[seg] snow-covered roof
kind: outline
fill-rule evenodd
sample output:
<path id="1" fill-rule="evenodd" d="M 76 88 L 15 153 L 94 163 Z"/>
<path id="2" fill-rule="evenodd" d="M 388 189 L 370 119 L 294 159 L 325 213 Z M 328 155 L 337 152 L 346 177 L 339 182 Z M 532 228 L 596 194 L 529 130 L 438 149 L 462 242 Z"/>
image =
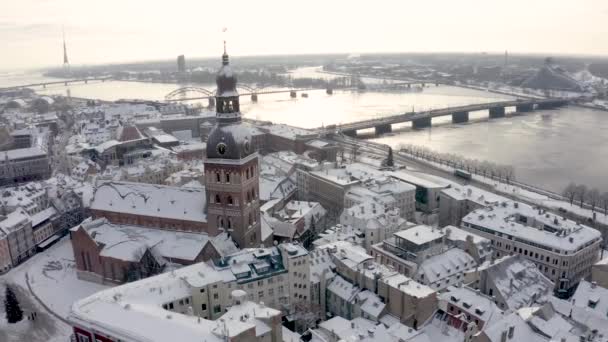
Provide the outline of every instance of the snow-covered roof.
<path id="1" fill-rule="evenodd" d="M 394 235 L 402 239 L 404 239 L 412 243 L 417 245 L 421 245 L 440 239 L 445 235 L 445 231 L 438 229 L 425 225 L 418 225 L 408 229 L 396 232 Z"/>
<path id="2" fill-rule="evenodd" d="M 599 231 L 560 216 L 534 208 L 526 204 L 515 202 L 502 202 L 502 203 L 475 210 L 462 219 L 465 228 L 473 229 L 478 226 L 542 246 L 542 248 L 558 252 L 575 252 L 594 242 L 602 239 Z"/>
<path id="3" fill-rule="evenodd" d="M 503 314 L 503 311 L 499 309 L 492 299 L 468 287 L 464 286 L 454 287 L 456 286 L 450 286 L 447 291 L 438 295 L 439 301 L 439 308 L 448 313 L 448 303 L 452 305 L 460 308 L 464 311 L 476 316 L 486 324 L 490 324 L 501 319 Z"/>
<path id="4" fill-rule="evenodd" d="M 332 260 L 331 254 L 330 254 L 328 249 L 317 248 L 309 253 L 310 278 L 309 278 L 311 283 L 317 283 L 320 281 L 322 274 L 327 279 L 333 278 L 335 274 L 333 270 L 335 269 L 335 265 Z"/>
<path id="5" fill-rule="evenodd" d="M 36 213 L 32 215 L 31 216 L 32 223 L 32 227 L 35 227 L 41 223 L 49 219 L 55 215 L 57 214 L 57 210 L 52 206 L 49 207 Z"/>
<path id="6" fill-rule="evenodd" d="M 536 302 L 544 302 L 548 296 L 551 296 L 554 286 L 553 282 L 543 275 L 541 271 L 537 268 L 536 264 L 524 258 L 520 254 L 499 259 L 484 270 L 493 283 L 495 290 L 499 292 L 501 296 L 505 301 L 508 308 L 513 310 L 534 304 Z"/>
<path id="7" fill-rule="evenodd" d="M 270 134 L 278 136 L 292 140 L 296 139 L 296 137 L 301 136 L 314 136 L 315 133 L 302 128 L 287 125 L 283 124 L 274 124 L 270 125 L 261 127 L 261 129 L 266 130 Z"/>
<path id="8" fill-rule="evenodd" d="M 306 145 L 317 148 L 322 148 L 333 145 L 332 144 L 332 143 L 328 141 L 320 139 L 314 139 L 307 142 Z"/>
<path id="9" fill-rule="evenodd" d="M 193 151 L 202 150 L 206 150 L 206 143 L 202 142 L 198 142 L 200 143 L 194 143 L 182 144 L 175 146 L 171 147 L 172 150 L 178 153 L 180 152 Z"/>
<path id="10" fill-rule="evenodd" d="M 322 179 L 336 184 L 340 186 L 346 186 L 359 183 L 359 180 L 355 178 L 350 175 L 343 169 L 327 169 L 319 171 L 311 171 L 310 174 Z"/>
<path id="11" fill-rule="evenodd" d="M 215 341 L 220 342 L 253 328 L 258 336 L 268 332 L 270 328 L 264 321 L 277 316 L 281 312 L 264 306 L 249 302 L 233 305 L 219 320 L 213 321 L 162 309 L 162 304 L 191 296 L 192 286 L 199 288 L 211 284 L 224 282 L 222 276 L 206 263 L 199 263 L 173 271 L 102 291 L 73 304 L 68 318 L 73 324 L 91 326 L 98 330 L 110 332 L 114 337 L 124 340 L 132 340 L 156 342 L 176 341 L 185 342 Z"/>
<path id="12" fill-rule="evenodd" d="M 547 342 L 547 339 L 535 333 L 533 329 L 516 313 L 511 313 L 498 320 L 493 321 L 489 326 L 484 327 L 483 334 L 487 336 L 488 340 L 492 342 L 501 342 L 502 335 L 506 333 L 508 341 L 544 342 Z M 513 333 L 510 335 L 510 330 Z"/>
<path id="13" fill-rule="evenodd" d="M 327 287 L 327 291 L 334 294 L 336 296 L 347 302 L 353 301 L 355 297 L 362 289 L 355 285 L 338 275 L 336 275 L 331 282 Z"/>
<path id="14" fill-rule="evenodd" d="M 363 237 L 364 233 L 358 229 L 353 228 L 352 226 L 348 225 L 336 224 L 338 225 L 333 226 L 318 234 L 317 239 L 312 243 L 317 247 L 339 241 L 346 241 L 351 242 L 355 244 L 361 245 L 363 242 Z"/>
<path id="15" fill-rule="evenodd" d="M 5 159 L 12 160 L 16 160 L 34 158 L 47 157 L 47 153 L 39 148 L 37 147 L 26 148 L 16 149 L 4 151 L 0 151 L 0 160 L 4 161 Z"/>
<path id="16" fill-rule="evenodd" d="M 200 234 L 168 231 L 137 226 L 112 224 L 104 217 L 90 222 L 85 222 L 81 226 L 94 241 L 103 246 L 100 255 L 126 261 L 138 261 L 147 248 L 153 250 L 169 261 L 176 259 L 188 261 L 195 261 L 208 243 L 212 243 L 217 239 L 222 241 L 216 249 L 222 255 L 233 253 L 238 250 L 234 244 L 230 245 L 223 243 L 225 236 L 209 237 L 205 234 Z"/>
<path id="17" fill-rule="evenodd" d="M 418 298 L 422 298 L 433 295 L 435 292 L 433 289 L 414 280 L 402 274 L 394 273 L 393 275 L 382 278 L 381 281 L 387 284 L 392 287 L 396 288 L 405 293 Z"/>
<path id="18" fill-rule="evenodd" d="M 469 236 L 474 244 L 490 243 L 490 240 L 476 234 L 451 225 L 449 225 L 441 229 L 446 232 L 446 239 L 453 241 L 466 241 Z"/>
<path id="19" fill-rule="evenodd" d="M 365 249 L 360 246 L 356 246 L 348 242 L 344 241 L 338 241 L 333 243 L 321 246 L 318 248 L 323 248 L 330 249 L 334 251 L 334 257 L 341 262 L 346 266 L 352 269 L 357 269 L 359 265 L 360 265 L 367 261 L 373 260 L 373 257 L 365 252 Z"/>
<path id="20" fill-rule="evenodd" d="M 386 305 L 379 296 L 372 292 L 368 290 L 364 290 L 356 295 L 357 299 L 362 311 L 363 312 L 371 317 L 379 318 L 384 309 Z"/>
<path id="21" fill-rule="evenodd" d="M 571 299 L 572 304 L 578 307 L 591 309 L 596 312 L 606 317 L 608 314 L 608 289 L 602 287 L 593 282 L 589 282 L 583 279 L 579 284 L 576 291 Z"/>
<path id="22" fill-rule="evenodd" d="M 468 185 L 455 185 L 444 189 L 440 192 L 456 200 L 468 200 L 478 204 L 484 206 L 494 203 L 498 203 L 503 202 L 509 200 L 504 197 L 488 191 L 486 191 L 476 187 Z"/>
<path id="23" fill-rule="evenodd" d="M 166 134 L 162 134 L 154 135 L 153 138 L 155 140 L 159 143 L 176 143 L 180 141 L 175 137 L 171 135 L 164 133 Z"/>
<path id="24" fill-rule="evenodd" d="M 462 275 L 465 271 L 473 268 L 477 265 L 474 259 L 468 254 L 462 250 L 457 248 L 452 248 L 440 254 L 434 255 L 425 260 L 419 265 L 415 279 L 422 279 L 421 276 L 424 275 L 424 281 L 439 289 L 462 282 Z"/>
<path id="25" fill-rule="evenodd" d="M 21 228 L 23 224 L 27 223 L 30 219 L 29 215 L 21 208 L 17 208 L 17 209 L 5 216 L 5 217 L 0 223 L 0 231 L 2 231 L 7 235 L 8 235 L 17 230 Z"/>
<path id="26" fill-rule="evenodd" d="M 420 172 L 405 170 L 400 170 L 396 171 L 388 172 L 391 176 L 404 182 L 418 186 L 429 189 L 439 189 L 446 188 L 453 183 L 443 178 Z"/>
<path id="27" fill-rule="evenodd" d="M 126 182 L 103 182 L 96 187 L 93 200 L 90 206 L 92 210 L 97 210 L 126 213 L 151 217 L 158 217 L 189 221 L 206 222 L 207 218 L 205 210 L 205 191 L 201 189 L 166 186 L 162 185 Z"/>

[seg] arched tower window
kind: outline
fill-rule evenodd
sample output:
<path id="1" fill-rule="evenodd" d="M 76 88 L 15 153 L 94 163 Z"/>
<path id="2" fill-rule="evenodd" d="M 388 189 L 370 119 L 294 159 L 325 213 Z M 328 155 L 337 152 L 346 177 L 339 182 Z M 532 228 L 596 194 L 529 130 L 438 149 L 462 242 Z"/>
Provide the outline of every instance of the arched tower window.
<path id="1" fill-rule="evenodd" d="M 255 200 L 256 198 L 256 193 L 255 188 L 251 190 L 252 194 L 252 200 Z"/>
<path id="2" fill-rule="evenodd" d="M 215 202 L 219 204 L 221 204 L 221 199 L 219 194 L 216 194 L 215 197 Z"/>
<path id="3" fill-rule="evenodd" d="M 225 176 L 226 183 L 230 183 L 230 173 L 226 173 Z"/>
<path id="4" fill-rule="evenodd" d="M 230 194 L 227 198 L 227 202 L 229 205 L 233 205 L 233 199 L 231 195 Z"/>
<path id="5" fill-rule="evenodd" d="M 250 178 L 250 174 L 249 169 L 246 169 L 246 179 L 249 179 Z"/>
<path id="6" fill-rule="evenodd" d="M 227 227 L 228 229 L 232 229 L 232 221 L 229 217 L 227 220 Z"/>
<path id="7" fill-rule="evenodd" d="M 218 171 L 216 174 L 216 180 L 218 183 L 221 182 L 221 175 Z"/>
<path id="8" fill-rule="evenodd" d="M 252 215 L 253 214 L 249 213 L 249 225 L 252 225 L 253 222 Z"/>
<path id="9" fill-rule="evenodd" d="M 218 217 L 218 226 L 219 228 L 223 228 L 224 226 L 224 221 L 223 217 L 219 216 Z"/>
<path id="10" fill-rule="evenodd" d="M 247 202 L 248 204 L 251 200 L 251 196 L 249 191 L 247 191 Z"/>

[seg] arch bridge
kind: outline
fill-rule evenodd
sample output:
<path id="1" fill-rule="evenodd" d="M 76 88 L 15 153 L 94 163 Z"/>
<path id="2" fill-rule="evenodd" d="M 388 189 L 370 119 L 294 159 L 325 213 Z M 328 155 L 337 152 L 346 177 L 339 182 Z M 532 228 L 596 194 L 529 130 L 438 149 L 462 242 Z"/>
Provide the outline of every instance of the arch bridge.
<path id="1" fill-rule="evenodd" d="M 188 86 L 186 87 L 178 88 L 169 93 L 165 97 L 165 101 L 170 102 L 179 102 L 183 101 L 207 99 L 209 100 L 209 107 L 215 107 L 215 96 L 217 89 L 210 90 L 202 87 Z M 236 88 L 243 91 L 239 96 L 250 96 L 252 102 L 257 102 L 259 94 L 284 93 L 289 92 L 291 97 L 295 97 L 296 91 L 308 90 L 310 89 L 284 90 L 278 90 L 266 89 L 263 87 L 255 87 L 244 84 L 238 84 Z M 190 96 L 187 94 L 192 94 L 195 96 Z"/>

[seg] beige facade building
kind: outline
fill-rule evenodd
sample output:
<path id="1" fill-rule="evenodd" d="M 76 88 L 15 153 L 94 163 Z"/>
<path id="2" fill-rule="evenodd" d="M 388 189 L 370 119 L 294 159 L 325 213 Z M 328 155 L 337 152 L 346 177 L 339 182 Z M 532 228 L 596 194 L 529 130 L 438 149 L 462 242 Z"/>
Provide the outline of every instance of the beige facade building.
<path id="1" fill-rule="evenodd" d="M 10 255 L 11 263 L 13 267 L 17 265 L 35 253 L 35 246 L 32 227 L 32 223 L 26 212 L 23 209 L 19 208 L 18 209 L 7 215 L 4 218 L 0 223 L 0 229 L 6 237 L 8 248 Z"/>
<path id="2" fill-rule="evenodd" d="M 8 235 L 2 230 L 0 230 L 0 274 L 7 272 L 11 268 L 12 264 L 8 242 Z"/>
<path id="3" fill-rule="evenodd" d="M 48 156 L 46 152 L 37 147 L 10 150 L 0 153 L 0 185 L 7 185 L 38 180 L 47 179 L 51 174 Z"/>
<path id="4" fill-rule="evenodd" d="M 528 205 L 516 202 L 504 202 L 473 211 L 462 219 L 462 228 L 486 238 L 490 239 L 495 252 L 495 258 L 511 254 L 519 254 L 534 262 L 544 275 L 553 281 L 558 295 L 568 296 L 580 280 L 590 276 L 592 265 L 598 261 L 602 237 L 599 231 L 551 213 L 539 208 L 534 208 Z"/>

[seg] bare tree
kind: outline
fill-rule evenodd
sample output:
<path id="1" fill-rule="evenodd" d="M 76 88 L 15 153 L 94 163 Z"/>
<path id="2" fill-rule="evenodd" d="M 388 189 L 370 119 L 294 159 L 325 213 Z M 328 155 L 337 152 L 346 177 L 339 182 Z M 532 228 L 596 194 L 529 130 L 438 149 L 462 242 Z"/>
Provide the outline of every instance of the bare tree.
<path id="1" fill-rule="evenodd" d="M 604 214 L 607 215 L 608 215 L 608 192 L 603 192 L 605 193 L 602 193 L 600 200 L 602 206 L 604 210 Z"/>
<path id="2" fill-rule="evenodd" d="M 352 154 L 352 162 L 356 162 L 357 160 L 357 155 L 359 150 L 359 146 L 358 144 L 354 144 L 353 143 L 351 152 Z"/>
<path id="3" fill-rule="evenodd" d="M 573 205 L 573 203 L 577 195 L 577 190 L 578 192 L 577 186 L 575 183 L 571 182 L 564 188 L 563 193 L 562 193 L 564 197 L 568 198 L 570 205 Z"/>
<path id="4" fill-rule="evenodd" d="M 595 207 L 599 204 L 601 194 L 597 188 L 594 188 L 587 192 L 586 200 L 591 206 L 592 207 L 592 211 L 595 211 Z"/>
<path id="5" fill-rule="evenodd" d="M 576 196 L 578 201 L 579 201 L 581 209 L 583 206 L 584 201 L 586 198 L 587 188 L 586 186 L 581 184 L 577 186 Z"/>

